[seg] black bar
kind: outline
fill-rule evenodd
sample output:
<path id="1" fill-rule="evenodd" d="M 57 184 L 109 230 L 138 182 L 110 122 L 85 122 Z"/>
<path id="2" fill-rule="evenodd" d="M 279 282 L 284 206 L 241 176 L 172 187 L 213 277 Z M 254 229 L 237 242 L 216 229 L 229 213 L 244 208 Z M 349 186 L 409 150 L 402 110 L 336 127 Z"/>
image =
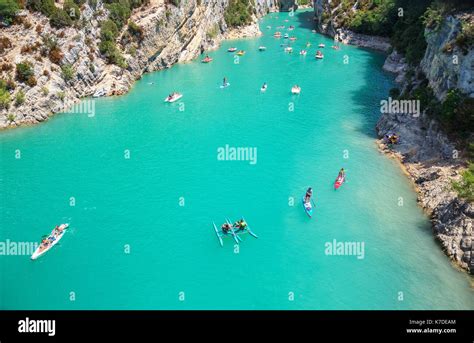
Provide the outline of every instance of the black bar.
<path id="1" fill-rule="evenodd" d="M 474 342 L 474 312 L 470 311 L 2 311 L 0 315 L 0 342 L 5 343 L 25 341 L 30 342 L 39 342 L 69 341 L 73 339 L 84 339 L 88 342 L 99 338 L 124 340 L 141 341 L 138 337 L 151 337 L 150 341 L 170 340 L 166 337 L 180 338 L 190 334 L 196 336 L 228 333 L 222 337 L 231 337 L 250 338 L 254 331 L 277 336 L 283 333 L 290 334 L 308 334 L 316 340 L 321 340 L 325 337 L 337 339 L 359 339 L 364 338 L 389 339 L 398 338 L 406 342 L 418 342 L 422 341 L 437 342 Z M 55 320 L 55 336 L 49 336 L 47 332 L 39 333 L 19 333 L 19 323 L 22 319 L 26 323 L 26 318 L 33 320 Z M 416 332 L 407 330 L 420 330 Z"/>

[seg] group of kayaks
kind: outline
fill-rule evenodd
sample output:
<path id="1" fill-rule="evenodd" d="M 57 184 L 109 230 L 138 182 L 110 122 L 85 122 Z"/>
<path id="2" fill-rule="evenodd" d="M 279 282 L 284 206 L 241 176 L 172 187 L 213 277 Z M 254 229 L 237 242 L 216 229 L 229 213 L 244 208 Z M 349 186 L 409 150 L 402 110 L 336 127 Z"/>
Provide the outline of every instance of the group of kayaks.
<path id="1" fill-rule="evenodd" d="M 302 202 L 305 213 L 307 214 L 309 218 L 312 218 L 315 205 L 315 203 L 313 199 L 313 191 L 311 187 L 309 187 L 302 199 Z M 335 181 L 334 182 L 334 189 L 336 190 L 340 188 L 341 186 L 345 181 L 345 173 L 344 168 L 342 168 L 339 173 Z"/>
<path id="2" fill-rule="evenodd" d="M 247 233 L 253 237 L 258 239 L 258 237 L 250 228 L 248 224 L 242 216 L 241 219 L 237 221 L 233 224 L 227 217 L 224 222 L 221 226 L 219 230 L 214 221 L 213 223 L 213 227 L 217 237 L 221 246 L 223 246 L 223 237 L 228 236 L 232 236 L 235 242 L 238 244 L 243 241 L 239 236 L 239 235 Z"/>

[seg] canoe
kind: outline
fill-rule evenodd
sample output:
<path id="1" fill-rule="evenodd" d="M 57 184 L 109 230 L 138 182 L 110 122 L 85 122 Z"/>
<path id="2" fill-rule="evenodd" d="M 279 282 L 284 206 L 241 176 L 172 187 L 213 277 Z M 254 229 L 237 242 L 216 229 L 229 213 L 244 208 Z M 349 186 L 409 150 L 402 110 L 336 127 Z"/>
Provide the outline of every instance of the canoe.
<path id="1" fill-rule="evenodd" d="M 221 246 L 223 246 L 223 241 L 221 235 L 220 235 L 216 225 L 213 221 L 213 226 L 216 234 L 219 240 Z"/>
<path id="2" fill-rule="evenodd" d="M 306 203 L 305 202 L 305 197 L 302 198 L 302 203 L 306 214 L 307 214 L 309 218 L 312 218 L 313 211 L 313 207 L 311 203 L 312 202 Z"/>
<path id="3" fill-rule="evenodd" d="M 345 176 L 341 177 L 337 176 L 339 177 L 337 178 L 334 184 L 334 188 L 337 190 L 344 182 L 345 180 Z"/>
<path id="4" fill-rule="evenodd" d="M 183 95 L 179 93 L 180 94 L 178 94 L 174 96 L 170 99 L 167 97 L 164 99 L 164 102 L 168 102 L 171 103 L 176 101 L 182 98 L 183 96 Z"/>
<path id="5" fill-rule="evenodd" d="M 57 236 L 54 235 L 54 228 L 51 234 L 47 237 L 48 241 L 52 236 L 54 239 L 46 248 L 42 249 L 41 250 L 42 245 L 40 243 L 40 245 L 36 250 L 31 257 L 32 260 L 34 260 L 41 256 L 51 249 L 53 246 L 57 244 L 64 235 L 65 231 L 66 232 L 69 225 L 68 223 L 64 223 L 66 224 L 61 224 L 59 227 L 63 228 L 62 232 Z"/>

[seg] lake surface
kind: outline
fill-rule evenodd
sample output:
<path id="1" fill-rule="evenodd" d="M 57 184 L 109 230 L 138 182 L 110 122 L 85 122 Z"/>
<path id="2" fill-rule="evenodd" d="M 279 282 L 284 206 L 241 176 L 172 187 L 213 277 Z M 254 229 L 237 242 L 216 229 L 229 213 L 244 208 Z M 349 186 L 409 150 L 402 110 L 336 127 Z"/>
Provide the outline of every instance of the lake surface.
<path id="1" fill-rule="evenodd" d="M 331 49 L 332 40 L 311 32 L 308 12 L 298 12 L 293 18 L 287 13 L 270 14 L 261 21 L 263 37 L 224 42 L 218 51 L 209 52 L 214 62 L 207 64 L 196 61 L 144 76 L 126 96 L 95 100 L 95 114 L 61 114 L 40 125 L 0 132 L 1 241 L 37 242 L 56 225 L 69 221 L 70 228 L 60 243 L 35 262 L 27 256 L 0 256 L 0 309 L 474 309 L 474 299 L 469 276 L 454 269 L 433 238 L 429 222 L 416 203 L 416 195 L 397 165 L 376 150 L 374 126 L 380 114 L 379 104 L 393 85 L 393 77 L 382 72 L 384 55 L 345 45 L 338 51 Z M 244 235 L 238 249 L 231 237 L 224 237 L 224 247 L 220 246 L 211 223 L 221 224 L 227 216 L 233 220 L 243 215 L 259 238 Z M 257 154 L 253 161 L 218 160 L 218 149 L 226 146 L 256 148 Z M 285 53 L 280 45 L 286 40 L 271 37 L 277 25 L 295 25 L 295 31 L 280 30 L 298 38 L 293 44 L 294 54 Z M 327 243 L 359 242 L 359 255 L 328 255 Z M 308 185 L 314 188 L 316 203 L 313 219 L 307 218 L 300 201 Z M 347 182 L 335 192 L 333 183 L 341 166 L 347 170 Z M 170 105 L 162 100 L 175 89 L 185 94 L 181 100 Z M 318 43 L 326 43 L 323 61 L 314 58 Z M 227 49 L 233 45 L 247 53 L 237 60 Z M 301 85 L 301 95 L 292 95 L 289 91 L 294 84 Z M 298 55 L 308 41 L 312 44 L 306 57 Z M 230 86 L 221 90 L 222 77 L 227 76 Z M 266 93 L 259 92 L 264 81 L 269 85 Z M 259 45 L 267 46 L 267 51 L 259 52 Z"/>

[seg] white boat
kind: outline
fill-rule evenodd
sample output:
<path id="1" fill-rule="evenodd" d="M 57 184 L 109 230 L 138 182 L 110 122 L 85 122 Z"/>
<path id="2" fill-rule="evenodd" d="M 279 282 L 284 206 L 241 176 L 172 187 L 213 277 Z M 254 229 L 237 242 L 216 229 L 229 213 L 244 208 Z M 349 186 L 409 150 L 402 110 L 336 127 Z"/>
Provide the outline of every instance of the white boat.
<path id="1" fill-rule="evenodd" d="M 260 46 L 259 49 L 259 51 L 265 51 L 266 49 L 266 47 L 264 46 Z"/>
<path id="2" fill-rule="evenodd" d="M 305 50 L 301 50 L 300 52 L 300 56 L 301 55 L 305 56 L 307 53 L 307 51 Z"/>
<path id="3" fill-rule="evenodd" d="M 167 102 L 171 103 L 176 101 L 182 98 L 184 96 L 180 93 L 173 93 L 172 95 L 165 98 L 164 101 Z"/>
<path id="4" fill-rule="evenodd" d="M 293 52 L 293 48 L 291 47 L 287 47 L 283 50 L 288 53 L 292 53 Z"/>
<path id="5" fill-rule="evenodd" d="M 46 239 L 50 241 L 50 242 L 46 247 L 42 244 L 38 247 L 31 257 L 32 260 L 34 260 L 41 256 L 51 249 L 54 245 L 56 245 L 59 241 L 64 235 L 65 231 L 66 232 L 69 225 L 68 223 L 64 223 L 66 224 L 62 224 L 57 228 L 61 230 L 60 233 L 56 233 L 56 227 Z"/>
<path id="6" fill-rule="evenodd" d="M 262 86 L 260 90 L 262 91 L 260 92 L 265 92 L 267 90 L 267 86 L 265 85 L 263 86 Z"/>
<path id="7" fill-rule="evenodd" d="M 317 46 L 320 48 L 325 48 L 325 44 L 322 43 Z"/>
<path id="8" fill-rule="evenodd" d="M 94 98 L 105 96 L 107 92 L 106 91 L 104 88 L 103 88 L 96 90 L 96 91 L 93 95 Z"/>
<path id="9" fill-rule="evenodd" d="M 291 90 L 292 94 L 300 94 L 301 90 L 301 88 L 297 86 L 293 86 Z"/>
<path id="10" fill-rule="evenodd" d="M 322 54 L 316 54 L 315 57 L 317 59 L 323 59 L 324 57 L 324 55 Z"/>

